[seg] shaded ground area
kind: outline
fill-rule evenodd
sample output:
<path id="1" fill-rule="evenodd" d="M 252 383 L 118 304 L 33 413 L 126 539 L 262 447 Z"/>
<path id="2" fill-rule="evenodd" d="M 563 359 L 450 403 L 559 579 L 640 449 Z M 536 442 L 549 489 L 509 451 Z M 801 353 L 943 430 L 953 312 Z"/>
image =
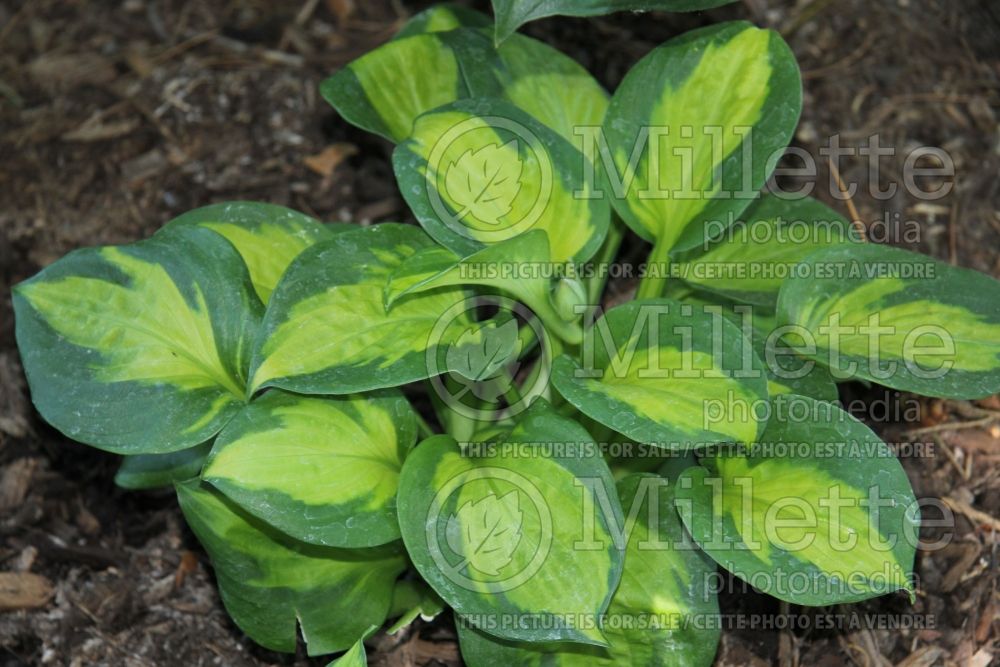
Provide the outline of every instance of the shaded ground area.
<path id="1" fill-rule="evenodd" d="M 259 650 L 232 625 L 221 608 L 204 554 L 184 525 L 171 493 L 126 493 L 113 486 L 116 457 L 71 443 L 40 421 L 31 409 L 14 344 L 9 287 L 75 247 L 135 241 L 189 208 L 227 199 L 253 199 L 285 204 L 328 220 L 410 220 L 390 173 L 388 145 L 345 124 L 317 97 L 321 78 L 385 39 L 416 6 L 387 1 L 334 0 L 273 3 L 256 0 L 75 2 L 28 0 L 0 4 L 0 372 L 0 603 L 20 609 L 0 612 L 0 665 L 207 665 L 324 664 Z M 526 32 L 555 44 L 583 62 L 610 89 L 649 48 L 684 30 L 718 20 L 743 18 L 779 29 L 791 43 L 805 74 L 805 110 L 795 144 L 816 157 L 836 132 L 843 146 L 863 146 L 875 132 L 899 154 L 884 160 L 880 185 L 900 181 L 907 154 L 920 145 L 943 147 L 955 161 L 955 179 L 923 178 L 926 191 L 953 182 L 950 195 L 926 202 L 901 190 L 884 200 L 872 195 L 866 158 L 845 158 L 839 166 L 843 181 L 860 185 L 852 201 L 875 238 L 913 247 L 954 263 L 1000 276 L 1000 130 L 1000 10 L 984 2 L 933 0 L 747 0 L 703 15 L 624 15 L 595 20 L 552 19 L 529 25 Z M 852 386 L 844 394 L 868 407 L 855 411 L 889 440 L 931 443 L 934 455 L 903 457 L 918 497 L 946 498 L 958 525 L 948 548 L 918 554 L 919 596 L 913 608 L 900 596 L 835 610 L 782 609 L 776 601 L 753 594 L 724 594 L 722 611 L 745 618 L 788 611 L 801 627 L 787 631 L 734 629 L 723 634 L 720 665 L 988 665 L 997 646 L 997 552 L 1000 505 L 1000 401 L 970 403 L 924 400 Z M 459 664 L 453 630 L 444 620 L 394 639 L 379 639 L 375 659 L 382 664 Z M 910 614 L 934 627 L 872 630 L 864 617 L 841 629 L 819 629 L 819 613 Z M 824 157 L 815 194 L 847 212 L 828 192 Z M 634 240 L 627 252 L 638 258 L 646 251 Z M 883 400 L 890 415 L 875 411 Z"/>

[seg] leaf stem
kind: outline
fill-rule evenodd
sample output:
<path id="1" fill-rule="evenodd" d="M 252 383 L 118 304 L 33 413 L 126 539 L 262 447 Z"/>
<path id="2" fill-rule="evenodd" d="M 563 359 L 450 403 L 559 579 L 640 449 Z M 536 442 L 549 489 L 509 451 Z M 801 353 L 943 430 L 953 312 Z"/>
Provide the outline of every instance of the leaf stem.
<path id="1" fill-rule="evenodd" d="M 386 618 L 395 618 L 420 605 L 423 598 L 423 586 L 420 582 L 412 580 L 401 580 L 396 583 L 392 593 L 390 608 Z"/>
<path id="2" fill-rule="evenodd" d="M 583 340 L 583 330 L 579 321 L 568 322 L 562 318 L 551 304 L 546 295 L 546 299 L 532 299 L 532 303 L 525 303 L 540 320 L 547 332 L 571 345 L 578 345 Z"/>
<path id="3" fill-rule="evenodd" d="M 434 430 L 422 415 L 415 410 L 413 411 L 416 415 L 416 422 L 421 439 L 425 439 L 431 437 L 436 434 Z"/>
<path id="4" fill-rule="evenodd" d="M 600 270 L 601 265 L 612 262 L 617 255 L 625 234 L 625 225 L 615 214 L 611 220 L 607 235 L 594 260 L 598 270 L 587 279 L 586 283 L 588 300 L 591 305 L 596 305 L 602 294 L 610 273 L 605 270 Z"/>
<path id="5" fill-rule="evenodd" d="M 515 405 L 519 403 L 523 400 L 521 393 L 514 377 L 512 377 L 509 373 L 505 372 L 501 377 L 506 384 L 506 387 L 503 394 L 509 405 Z"/>
<path id="6" fill-rule="evenodd" d="M 667 280 L 667 274 L 670 260 L 669 253 L 671 245 L 658 239 L 655 243 L 647 261 L 646 272 L 641 281 L 636 293 L 636 299 L 656 298 L 662 296 Z"/>

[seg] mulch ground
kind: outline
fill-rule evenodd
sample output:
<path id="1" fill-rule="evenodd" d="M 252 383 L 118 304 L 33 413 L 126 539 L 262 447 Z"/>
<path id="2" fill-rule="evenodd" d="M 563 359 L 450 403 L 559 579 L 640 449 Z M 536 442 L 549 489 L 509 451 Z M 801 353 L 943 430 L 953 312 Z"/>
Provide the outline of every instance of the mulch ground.
<path id="1" fill-rule="evenodd" d="M 42 422 L 31 407 L 14 343 L 9 287 L 76 247 L 135 241 L 187 209 L 231 198 L 281 203 L 325 219 L 370 222 L 412 219 L 395 189 L 386 143 L 346 125 L 317 95 L 318 82 L 345 63 L 384 41 L 417 6 L 388 0 L 336 0 L 272 3 L 261 0 L 70 2 L 63 0 L 1 0 L 0 5 L 0 383 L 0 665 L 321 665 L 324 661 L 268 653 L 243 637 L 222 610 L 205 555 L 183 523 L 171 492 L 124 493 L 112 484 L 118 458 L 71 442 Z M 953 189 L 945 198 L 921 201 L 902 189 L 884 198 L 872 193 L 867 158 L 849 157 L 839 164 L 842 181 L 860 183 L 852 202 L 873 236 L 1000 277 L 1000 9 L 988 0 L 746 0 L 702 15 L 623 15 L 594 20 L 554 19 L 531 24 L 526 31 L 576 56 L 610 89 L 648 49 L 689 28 L 741 17 L 780 30 L 798 56 L 804 75 L 806 108 L 794 143 L 815 157 L 838 134 L 842 146 L 864 146 L 875 133 L 898 154 L 885 160 L 878 185 L 900 182 L 906 157 L 917 146 L 942 147 L 955 162 Z M 915 606 L 899 595 L 840 609 L 803 610 L 751 592 L 723 594 L 723 614 L 743 620 L 788 614 L 786 627 L 727 629 L 720 650 L 718 665 L 987 666 L 998 649 L 997 553 L 1000 504 L 1000 400 L 965 402 L 927 400 L 850 384 L 842 397 L 889 442 L 922 443 L 922 448 L 902 447 L 903 462 L 919 498 L 943 499 L 956 518 L 948 546 L 918 553 L 919 592 Z M 376 642 L 373 660 L 379 664 L 460 664 L 452 626 L 442 619 Z M 830 198 L 826 158 L 821 158 L 816 195 L 847 213 L 846 203 Z M 645 249 L 633 238 L 625 254 L 639 258 Z M 948 529 L 925 527 L 924 538 L 939 539 Z M 882 627 L 880 621 L 908 619 L 904 628 Z M 618 295 L 634 287 L 628 283 L 611 285 Z M 943 185 L 927 177 L 925 190 Z M 837 628 L 821 621 L 832 613 Z"/>

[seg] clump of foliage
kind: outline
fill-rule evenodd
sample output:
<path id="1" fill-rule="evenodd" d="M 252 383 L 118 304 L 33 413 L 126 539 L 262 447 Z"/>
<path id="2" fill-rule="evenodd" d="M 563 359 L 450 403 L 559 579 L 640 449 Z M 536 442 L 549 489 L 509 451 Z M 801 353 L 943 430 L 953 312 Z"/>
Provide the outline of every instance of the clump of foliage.
<path id="1" fill-rule="evenodd" d="M 34 402 L 44 418 L 72 439 L 125 456 L 116 482 L 131 489 L 174 484 L 185 517 L 211 558 L 225 606 L 239 627 L 265 648 L 293 652 L 299 630 L 311 656 L 350 650 L 341 661 L 364 662 L 363 638 L 395 618 L 391 632 L 450 607 L 455 613 L 463 656 L 470 665 L 567 664 L 711 664 L 719 637 L 713 576 L 718 565 L 780 599 L 803 605 L 832 605 L 913 589 L 912 570 L 919 516 L 909 482 L 888 444 L 836 405 L 838 381 L 856 379 L 939 397 L 980 397 L 1000 390 L 1000 291 L 993 279 L 897 249 L 862 243 L 843 218 L 817 201 L 758 194 L 799 120 L 801 85 L 794 57 L 778 35 L 738 21 L 700 29 L 667 42 L 636 63 L 612 97 L 574 60 L 512 29 L 534 14 L 505 12 L 499 47 L 488 17 L 443 5 L 415 17 L 394 40 L 358 59 L 322 85 L 322 93 L 346 120 L 395 143 L 392 160 L 399 187 L 419 224 L 326 224 L 279 206 L 239 202 L 203 207 L 171 221 L 151 238 L 128 246 L 78 249 L 15 288 L 16 333 Z M 595 313 L 626 227 L 653 245 L 636 299 Z M 707 269 L 719 265 L 770 269 L 722 277 Z M 811 233 L 794 242 L 781 232 L 794 222 Z M 662 188 L 701 193 L 696 197 L 652 197 Z M 410 403 L 434 409 L 438 430 Z M 749 237 L 736 233 L 752 225 L 772 233 Z M 708 221 L 729 221 L 712 235 Z"/>

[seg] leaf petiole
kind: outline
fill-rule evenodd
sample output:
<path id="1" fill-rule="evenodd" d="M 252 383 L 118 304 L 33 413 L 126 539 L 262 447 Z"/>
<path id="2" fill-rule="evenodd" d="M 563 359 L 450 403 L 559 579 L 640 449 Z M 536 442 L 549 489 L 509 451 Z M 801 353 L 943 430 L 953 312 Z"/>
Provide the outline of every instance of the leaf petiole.
<path id="1" fill-rule="evenodd" d="M 669 254 L 671 246 L 665 242 L 657 239 L 647 261 L 646 271 L 641 280 L 636 293 L 636 299 L 658 298 L 662 295 L 667 282 L 667 276 L 670 259 Z"/>

